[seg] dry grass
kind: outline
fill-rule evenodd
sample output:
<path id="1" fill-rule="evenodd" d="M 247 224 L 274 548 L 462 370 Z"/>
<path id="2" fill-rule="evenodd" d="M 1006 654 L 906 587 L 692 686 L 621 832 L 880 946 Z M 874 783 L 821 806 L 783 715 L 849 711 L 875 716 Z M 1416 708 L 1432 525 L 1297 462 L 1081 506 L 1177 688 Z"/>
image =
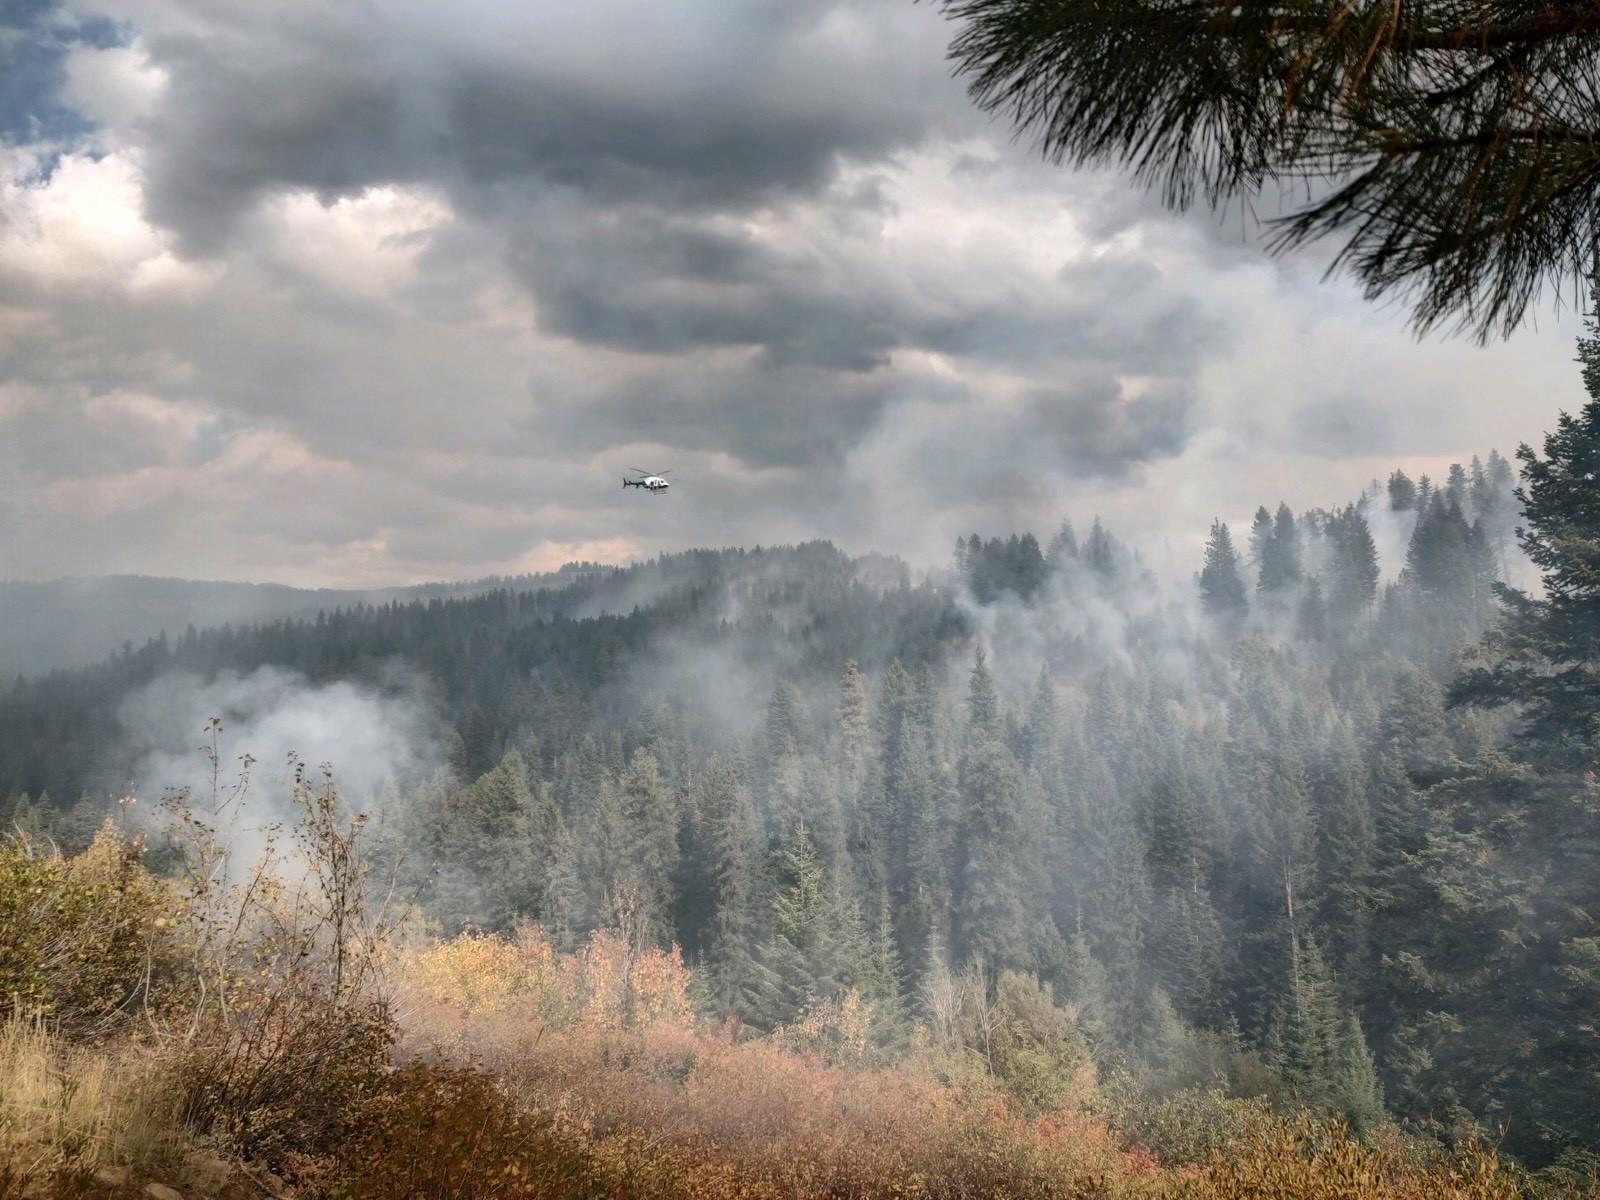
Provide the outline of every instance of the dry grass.
<path id="1" fill-rule="evenodd" d="M 179 1103 L 164 1070 L 131 1048 L 85 1048 L 62 1041 L 42 1020 L 14 1016 L 0 1027 L 0 1162 L 8 1171 L 11 1190 L 21 1195 L 24 1188 L 53 1180 L 56 1184 L 106 1168 L 123 1168 L 136 1175 L 154 1176 L 171 1173 L 196 1146 L 179 1119 Z"/>

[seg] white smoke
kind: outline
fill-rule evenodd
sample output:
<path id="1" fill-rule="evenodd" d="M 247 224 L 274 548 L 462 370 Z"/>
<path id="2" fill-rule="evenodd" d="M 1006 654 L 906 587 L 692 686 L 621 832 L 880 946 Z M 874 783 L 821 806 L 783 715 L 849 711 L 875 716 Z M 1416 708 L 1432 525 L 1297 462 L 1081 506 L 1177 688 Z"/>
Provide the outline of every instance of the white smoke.
<path id="1" fill-rule="evenodd" d="M 188 789 L 199 808 L 211 807 L 214 786 L 225 796 L 238 784 L 246 755 L 254 760 L 249 772 L 249 795 L 256 812 L 282 815 L 292 782 L 292 754 L 318 777 L 323 764 L 329 764 L 342 799 L 355 811 L 373 811 L 385 793 L 420 775 L 440 759 L 439 726 L 421 685 L 412 677 L 395 671 L 378 687 L 347 681 L 313 683 L 297 672 L 267 665 L 244 675 L 225 671 L 208 680 L 192 673 L 168 673 L 128 696 L 120 708 L 132 795 L 153 800 L 175 789 Z M 211 719 L 222 722 L 216 736 L 217 776 L 206 752 L 212 747 Z"/>

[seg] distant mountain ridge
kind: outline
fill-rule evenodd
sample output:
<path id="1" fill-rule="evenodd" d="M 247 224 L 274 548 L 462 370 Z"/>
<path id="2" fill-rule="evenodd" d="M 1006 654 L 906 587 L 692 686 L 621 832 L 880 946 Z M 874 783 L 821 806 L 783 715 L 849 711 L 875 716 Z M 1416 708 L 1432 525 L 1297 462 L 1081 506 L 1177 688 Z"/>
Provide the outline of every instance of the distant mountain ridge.
<path id="1" fill-rule="evenodd" d="M 499 589 L 533 590 L 559 586 L 622 569 L 593 563 L 571 563 L 556 572 L 370 589 L 301 588 L 283 584 L 193 580 L 137 575 L 71 577 L 39 582 L 0 581 L 0 680 L 92 665 L 130 643 L 136 647 L 164 633 L 175 639 L 191 626 L 197 629 L 227 625 L 247 625 L 288 618 L 312 618 L 319 612 L 394 602 L 468 597 Z"/>

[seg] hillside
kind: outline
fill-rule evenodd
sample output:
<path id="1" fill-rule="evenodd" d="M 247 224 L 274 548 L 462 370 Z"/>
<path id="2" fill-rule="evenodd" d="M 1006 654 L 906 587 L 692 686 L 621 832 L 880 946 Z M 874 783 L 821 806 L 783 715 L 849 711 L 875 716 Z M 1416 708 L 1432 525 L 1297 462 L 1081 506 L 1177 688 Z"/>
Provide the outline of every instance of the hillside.
<path id="1" fill-rule="evenodd" d="M 128 575 L 61 579 L 37 582 L 0 580 L 0 680 L 90 665 L 120 650 L 126 644 L 140 645 L 163 634 L 176 639 L 188 628 L 250 625 L 272 620 L 314 618 L 317 613 L 356 606 L 470 596 L 501 587 L 532 588 L 560 586 L 603 568 L 575 564 L 559 573 L 369 590 L 305 589 L 282 585 L 200 581 Z"/>
<path id="2" fill-rule="evenodd" d="M 15 827 L 78 846 L 130 785 L 149 815 L 164 786 L 186 784 L 192 801 L 229 794 L 243 762 L 265 804 L 295 785 L 282 762 L 332 763 L 343 803 L 372 813 L 375 859 L 443 935 L 539 922 L 561 952 L 628 919 L 644 944 L 678 948 L 697 974 L 697 1008 L 754 1036 L 792 1027 L 829 996 L 857 995 L 875 1053 L 904 1054 L 944 973 L 972 962 L 1034 981 L 1068 1008 L 1096 1067 L 1147 1097 L 1203 1090 L 1308 1108 L 1369 1131 L 1397 1118 L 1420 1130 L 1507 1128 L 1505 1146 L 1537 1164 L 1596 1139 L 1585 1074 L 1565 1035 L 1583 933 L 1559 903 L 1566 820 L 1521 818 L 1549 786 L 1537 761 L 1511 762 L 1514 726 L 1503 712 L 1447 705 L 1447 689 L 1495 612 L 1491 585 L 1507 559 L 1510 470 L 1494 455 L 1436 487 L 1398 474 L 1350 504 L 1299 513 L 1261 508 L 1246 540 L 1215 523 L 1194 585 L 1161 585 L 1098 520 L 1088 531 L 962 538 L 951 569 L 915 583 L 892 559 L 853 559 L 828 544 L 684 553 L 558 587 L 369 606 L 155 641 L 93 667 L 18 684 L 0 700 L 0 773 Z M 1500 979 L 1552 979 L 1507 1011 Z M 195 748 L 215 718 L 217 776 Z M 1379 541 L 1402 545 L 1402 558 L 1380 559 Z"/>

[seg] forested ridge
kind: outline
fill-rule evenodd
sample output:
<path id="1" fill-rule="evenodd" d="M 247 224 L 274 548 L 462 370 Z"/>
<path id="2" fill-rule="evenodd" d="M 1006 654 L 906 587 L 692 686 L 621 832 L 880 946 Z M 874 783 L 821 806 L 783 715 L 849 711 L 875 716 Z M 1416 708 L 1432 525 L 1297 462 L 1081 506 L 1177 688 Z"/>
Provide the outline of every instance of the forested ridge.
<path id="1" fill-rule="evenodd" d="M 1511 463 L 1493 452 L 1433 482 L 1396 473 L 1346 505 L 1303 513 L 1261 507 L 1247 531 L 1214 522 L 1192 584 L 1163 588 L 1106 527 L 959 540 L 951 567 L 917 582 L 893 559 L 853 559 L 829 545 L 681 553 L 550 589 L 349 609 L 315 618 L 165 636 L 89 669 L 18 681 L 0 701 L 0 779 L 9 826 L 69 843 L 88 838 L 126 764 L 119 716 L 140 687 L 171 672 L 247 672 L 266 664 L 383 689 L 422 686 L 447 727 L 438 768 L 370 797 L 382 861 L 443 932 L 511 929 L 519 918 L 537 918 L 560 950 L 622 920 L 695 966 L 699 1007 L 763 1031 L 799 1021 L 819 1003 L 853 993 L 869 1006 L 873 1041 L 893 1054 L 961 970 L 1032 975 L 1071 1009 L 1102 1070 L 1150 1092 L 1219 1088 L 1342 1115 L 1359 1131 L 1390 1115 L 1443 1135 L 1475 1123 L 1534 1164 L 1600 1145 L 1600 953 L 1596 927 L 1592 708 L 1572 707 L 1594 676 L 1582 653 L 1529 723 L 1504 706 L 1549 672 L 1550 621 L 1593 645 L 1593 495 L 1566 459 L 1600 456 L 1600 401 L 1523 459 L 1537 529 L 1521 539 L 1548 588 L 1532 598 L 1504 586 L 1520 520 Z M 1403 561 L 1379 561 L 1384 538 L 1405 546 Z"/>
<path id="2" fill-rule="evenodd" d="M 593 563 L 570 563 L 555 573 L 363 590 L 309 589 L 279 585 L 203 581 L 133 575 L 64 578 L 45 581 L 0 580 L 0 677 L 9 680 L 19 673 L 39 675 L 57 667 L 86 667 L 127 646 L 140 644 L 164 630 L 180 632 L 190 625 L 252 624 L 281 619 L 314 618 L 318 611 L 357 605 L 465 597 L 500 588 L 528 590 L 558 586 L 608 570 Z"/>

